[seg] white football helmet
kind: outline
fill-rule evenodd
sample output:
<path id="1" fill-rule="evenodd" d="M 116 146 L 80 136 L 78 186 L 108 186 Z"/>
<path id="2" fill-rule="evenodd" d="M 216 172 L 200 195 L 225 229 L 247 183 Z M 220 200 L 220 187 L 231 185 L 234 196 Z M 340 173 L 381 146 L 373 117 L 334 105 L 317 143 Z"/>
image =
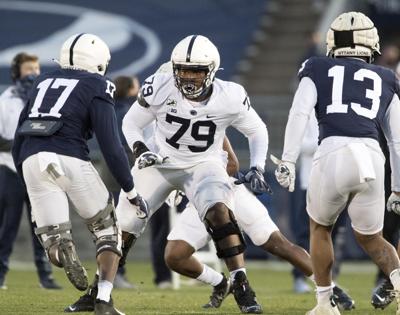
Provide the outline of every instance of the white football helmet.
<path id="1" fill-rule="evenodd" d="M 326 37 L 327 51 L 327 56 L 338 57 L 342 56 L 349 57 L 361 57 L 368 58 L 369 62 L 372 62 L 375 54 L 380 54 L 379 36 L 374 24 L 367 16 L 360 12 L 347 12 L 338 16 L 332 23 Z"/>
<path id="2" fill-rule="evenodd" d="M 97 73 L 101 75 L 105 75 L 110 59 L 111 58 L 109 48 L 105 42 L 97 36 L 92 34 L 83 33 L 81 34 L 76 34 L 68 38 L 62 45 L 60 53 L 60 60 L 59 62 L 62 68 L 67 68 L 87 71 L 93 73 Z"/>
<path id="3" fill-rule="evenodd" d="M 171 55 L 171 59 L 176 86 L 187 98 L 194 99 L 206 93 L 212 85 L 216 73 L 220 65 L 220 56 L 217 48 L 207 37 L 199 35 L 191 35 L 186 37 L 177 44 L 173 50 Z M 178 76 L 179 69 L 197 70 L 206 72 L 206 76 L 201 87 L 197 88 L 195 84 L 189 80 L 184 80 Z"/>

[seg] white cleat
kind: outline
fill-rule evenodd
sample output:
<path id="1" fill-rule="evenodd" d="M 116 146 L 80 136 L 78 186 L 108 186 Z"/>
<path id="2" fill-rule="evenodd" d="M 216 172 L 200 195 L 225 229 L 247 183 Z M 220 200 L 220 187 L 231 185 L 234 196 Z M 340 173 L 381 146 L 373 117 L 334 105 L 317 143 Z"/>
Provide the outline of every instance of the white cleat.
<path id="1" fill-rule="evenodd" d="M 400 315 L 400 291 L 396 290 L 392 290 L 394 291 L 391 291 L 391 296 L 393 296 L 395 298 L 397 305 L 396 315 Z"/>
<path id="2" fill-rule="evenodd" d="M 328 304 L 318 305 L 312 309 L 313 310 L 307 312 L 306 315 L 340 315 L 340 314 L 339 310 L 335 304 L 334 306 L 330 303 L 326 303 Z"/>

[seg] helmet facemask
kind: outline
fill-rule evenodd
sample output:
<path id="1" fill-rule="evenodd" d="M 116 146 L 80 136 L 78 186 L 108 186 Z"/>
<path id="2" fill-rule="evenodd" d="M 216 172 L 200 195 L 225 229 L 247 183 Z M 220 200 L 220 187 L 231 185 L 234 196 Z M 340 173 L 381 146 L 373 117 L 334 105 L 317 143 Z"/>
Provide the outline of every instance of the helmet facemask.
<path id="1" fill-rule="evenodd" d="M 177 87 L 186 98 L 193 100 L 198 98 L 207 94 L 212 84 L 215 73 L 213 64 L 207 65 L 193 65 L 177 64 L 173 63 L 173 72 L 175 80 L 175 84 Z M 182 76 L 182 72 L 184 72 L 187 71 L 189 75 Z M 190 72 L 194 73 L 190 76 Z M 203 73 L 202 77 L 199 73 Z"/>

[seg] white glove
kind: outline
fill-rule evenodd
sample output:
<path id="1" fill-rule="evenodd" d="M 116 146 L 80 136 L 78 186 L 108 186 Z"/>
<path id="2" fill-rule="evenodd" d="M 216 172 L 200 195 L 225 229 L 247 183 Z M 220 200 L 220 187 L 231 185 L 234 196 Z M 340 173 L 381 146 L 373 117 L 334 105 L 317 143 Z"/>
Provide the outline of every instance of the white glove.
<path id="1" fill-rule="evenodd" d="M 140 169 L 155 165 L 159 165 L 163 164 L 168 157 L 163 157 L 160 155 L 150 151 L 146 151 L 140 155 L 137 162 L 138 164 L 138 168 Z"/>
<path id="2" fill-rule="evenodd" d="M 271 153 L 271 159 L 273 163 L 277 165 L 277 169 L 275 171 L 275 175 L 278 182 L 282 187 L 287 188 L 288 188 L 289 192 L 293 192 L 295 188 L 295 163 L 287 161 L 283 161 L 277 158 L 273 155 Z"/>
<path id="3" fill-rule="evenodd" d="M 387 202 L 387 210 L 395 212 L 398 215 L 400 215 L 400 194 L 392 192 Z"/>

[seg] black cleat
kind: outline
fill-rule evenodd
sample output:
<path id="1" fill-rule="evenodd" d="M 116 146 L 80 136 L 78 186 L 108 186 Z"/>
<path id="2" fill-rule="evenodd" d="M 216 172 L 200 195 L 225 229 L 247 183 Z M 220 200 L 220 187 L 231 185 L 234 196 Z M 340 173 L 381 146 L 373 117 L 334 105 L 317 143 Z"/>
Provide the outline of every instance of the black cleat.
<path id="1" fill-rule="evenodd" d="M 241 271 L 236 273 L 232 287 L 232 291 L 237 304 L 242 313 L 251 314 L 262 314 L 262 307 L 257 302 L 255 293 L 250 286 L 245 273 Z"/>
<path id="2" fill-rule="evenodd" d="M 95 311 L 95 315 L 125 315 L 125 314 L 116 309 L 113 305 L 113 301 L 111 298 L 109 302 L 108 302 L 98 299 L 96 299 L 95 304 L 95 308 L 94 313 Z"/>
<path id="3" fill-rule="evenodd" d="M 62 287 L 56 282 L 54 278 L 50 277 L 40 278 L 40 287 L 41 287 L 45 289 L 55 290 L 62 289 Z"/>
<path id="4" fill-rule="evenodd" d="M 391 284 L 390 280 L 389 280 L 385 278 L 379 282 L 377 286 L 373 291 L 372 297 L 371 298 L 371 302 L 372 306 L 377 309 L 378 308 L 384 309 L 393 301 L 395 296 L 391 293 L 394 289 L 392 284 Z"/>
<path id="5" fill-rule="evenodd" d="M 232 285 L 229 279 L 228 280 L 224 274 L 225 273 L 222 273 L 223 277 L 222 281 L 217 285 L 213 287 L 212 295 L 210 296 L 210 300 L 207 304 L 203 305 L 203 308 L 219 308 L 226 296 L 232 293 Z"/>
<path id="6" fill-rule="evenodd" d="M 72 313 L 75 312 L 93 312 L 95 308 L 95 302 L 98 291 L 98 286 L 97 288 L 98 279 L 96 275 L 95 281 L 88 289 L 86 293 L 79 298 L 76 302 L 70 305 L 64 309 L 64 312 Z"/>
<path id="7" fill-rule="evenodd" d="M 74 243 L 69 240 L 61 240 L 59 246 L 59 260 L 62 265 L 69 280 L 78 290 L 83 291 L 88 288 L 88 280 L 87 273 L 85 269 L 82 265 L 80 261 L 76 252 Z"/>
<path id="8" fill-rule="evenodd" d="M 333 299 L 339 309 L 344 310 L 351 310 L 355 308 L 355 303 L 353 299 L 343 290 L 338 286 L 336 285 L 333 289 Z"/>

